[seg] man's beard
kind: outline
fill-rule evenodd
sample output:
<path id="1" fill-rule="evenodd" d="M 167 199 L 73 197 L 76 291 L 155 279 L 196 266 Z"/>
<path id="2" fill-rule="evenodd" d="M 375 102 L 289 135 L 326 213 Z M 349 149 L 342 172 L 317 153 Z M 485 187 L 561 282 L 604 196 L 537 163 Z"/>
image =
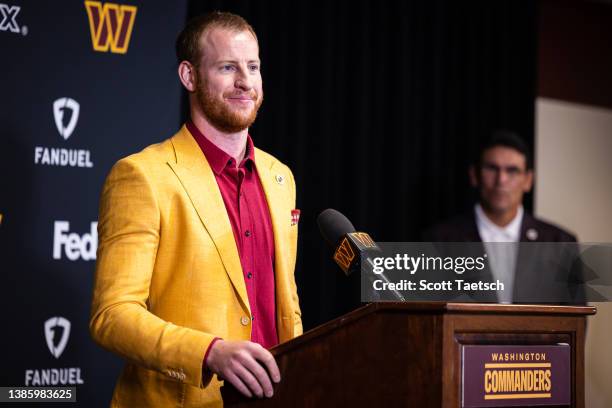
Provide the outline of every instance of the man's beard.
<path id="1" fill-rule="evenodd" d="M 243 115 L 244 111 L 231 109 L 224 101 L 216 99 L 214 95 L 209 90 L 207 80 L 198 75 L 196 81 L 196 97 L 199 105 L 209 122 L 218 130 L 225 133 L 236 133 L 250 127 L 255 120 L 259 109 L 263 101 L 263 95 L 257 100 L 258 96 L 256 91 L 252 90 L 246 94 L 254 100 L 254 106 L 248 115 Z"/>

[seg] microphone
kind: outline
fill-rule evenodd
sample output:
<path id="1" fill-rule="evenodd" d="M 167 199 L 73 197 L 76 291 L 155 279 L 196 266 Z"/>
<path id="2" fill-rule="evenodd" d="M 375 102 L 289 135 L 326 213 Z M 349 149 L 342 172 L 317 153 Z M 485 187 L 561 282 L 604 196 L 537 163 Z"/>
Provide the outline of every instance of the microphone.
<path id="1" fill-rule="evenodd" d="M 320 231 L 323 237 L 334 251 L 333 258 L 335 262 L 348 277 L 351 274 L 356 270 L 361 271 L 362 261 L 367 271 L 368 277 L 373 278 L 374 274 L 372 271 L 374 264 L 369 255 L 371 255 L 382 252 L 378 246 L 366 232 L 357 232 L 352 223 L 343 214 L 336 210 L 332 209 L 326 209 L 320 213 L 316 220 Z M 393 290 L 394 297 L 398 300 L 405 301 L 405 299 L 397 290 Z M 390 284 L 390 282 L 384 273 L 377 274 L 378 278 Z"/>

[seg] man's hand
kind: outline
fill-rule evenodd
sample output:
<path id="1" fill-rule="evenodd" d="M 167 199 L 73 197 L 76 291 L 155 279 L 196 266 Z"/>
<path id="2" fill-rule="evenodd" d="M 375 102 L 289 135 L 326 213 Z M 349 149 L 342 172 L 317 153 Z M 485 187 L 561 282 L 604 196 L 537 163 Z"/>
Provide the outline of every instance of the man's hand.
<path id="1" fill-rule="evenodd" d="M 231 341 L 217 340 L 209 351 L 206 363 L 207 367 L 214 373 L 228 381 L 243 394 L 249 397 L 255 395 L 259 397 L 273 397 L 273 390 L 271 379 L 276 383 L 280 382 L 280 373 L 275 360 L 271 353 L 260 345 L 249 341 Z"/>

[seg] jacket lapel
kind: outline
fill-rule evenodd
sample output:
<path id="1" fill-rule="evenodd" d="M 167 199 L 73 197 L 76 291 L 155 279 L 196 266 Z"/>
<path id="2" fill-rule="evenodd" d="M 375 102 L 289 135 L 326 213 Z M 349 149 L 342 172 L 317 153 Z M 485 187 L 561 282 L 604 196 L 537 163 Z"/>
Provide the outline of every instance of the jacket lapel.
<path id="1" fill-rule="evenodd" d="M 272 164 L 269 160 L 264 160 L 264 155 L 259 155 L 256 157 L 257 169 L 264 191 L 268 205 L 273 229 L 275 245 L 275 254 L 279 254 L 282 248 L 279 248 L 279 244 L 284 236 L 282 212 L 282 200 L 279 200 L 279 193 L 278 189 L 280 185 L 276 180 L 272 169 Z M 288 222 L 289 215 L 286 215 L 284 221 Z M 280 257 L 275 256 L 275 260 Z"/>
<path id="2" fill-rule="evenodd" d="M 515 271 L 515 276 L 513 292 L 515 301 L 521 302 L 525 295 L 525 289 L 529 287 L 524 282 L 535 282 L 535 280 L 538 276 L 537 272 L 534 268 L 536 264 L 534 261 L 537 257 L 538 246 L 526 245 L 523 243 L 532 241 L 527 236 L 527 230 L 534 228 L 533 218 L 526 213 L 524 213 L 521 223 L 520 236 L 519 235 L 518 250 Z"/>
<path id="3" fill-rule="evenodd" d="M 275 253 L 274 267 L 275 279 L 275 290 L 277 313 L 277 329 L 280 342 L 293 337 L 293 325 L 292 320 L 286 318 L 292 315 L 292 311 L 288 309 L 290 305 L 291 291 L 288 279 L 290 272 L 286 264 L 287 254 L 289 250 L 287 246 L 289 239 L 287 231 L 290 220 L 290 213 L 284 204 L 283 198 L 288 194 L 283 190 L 289 188 L 290 181 L 287 174 L 274 172 L 274 163 L 256 149 L 256 157 L 257 169 L 264 191 L 268 205 L 273 229 Z"/>
<path id="4" fill-rule="evenodd" d="M 222 197 L 212 170 L 196 141 L 184 125 L 177 135 L 172 138 L 176 156 L 176 162 L 168 161 L 169 165 L 177 176 L 190 199 L 200 219 L 215 245 L 231 281 L 243 304 L 250 314 L 250 307 L 239 256 L 233 232 Z"/>

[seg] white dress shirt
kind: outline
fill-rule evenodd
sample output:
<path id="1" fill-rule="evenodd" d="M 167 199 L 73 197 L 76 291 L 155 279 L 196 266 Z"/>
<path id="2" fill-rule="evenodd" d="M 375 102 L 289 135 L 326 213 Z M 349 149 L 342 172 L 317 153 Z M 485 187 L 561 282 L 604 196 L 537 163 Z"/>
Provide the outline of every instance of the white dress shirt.
<path id="1" fill-rule="evenodd" d="M 489 263 L 494 279 L 498 279 L 504 283 L 504 291 L 498 291 L 497 295 L 501 303 L 511 303 L 514 282 L 516 262 L 518 253 L 518 243 L 520 240 L 520 234 L 524 211 L 522 206 L 519 207 L 516 215 L 510 223 L 504 227 L 501 227 L 492 222 L 486 215 L 480 204 L 475 204 L 475 214 L 478 231 L 487 253 Z"/>

